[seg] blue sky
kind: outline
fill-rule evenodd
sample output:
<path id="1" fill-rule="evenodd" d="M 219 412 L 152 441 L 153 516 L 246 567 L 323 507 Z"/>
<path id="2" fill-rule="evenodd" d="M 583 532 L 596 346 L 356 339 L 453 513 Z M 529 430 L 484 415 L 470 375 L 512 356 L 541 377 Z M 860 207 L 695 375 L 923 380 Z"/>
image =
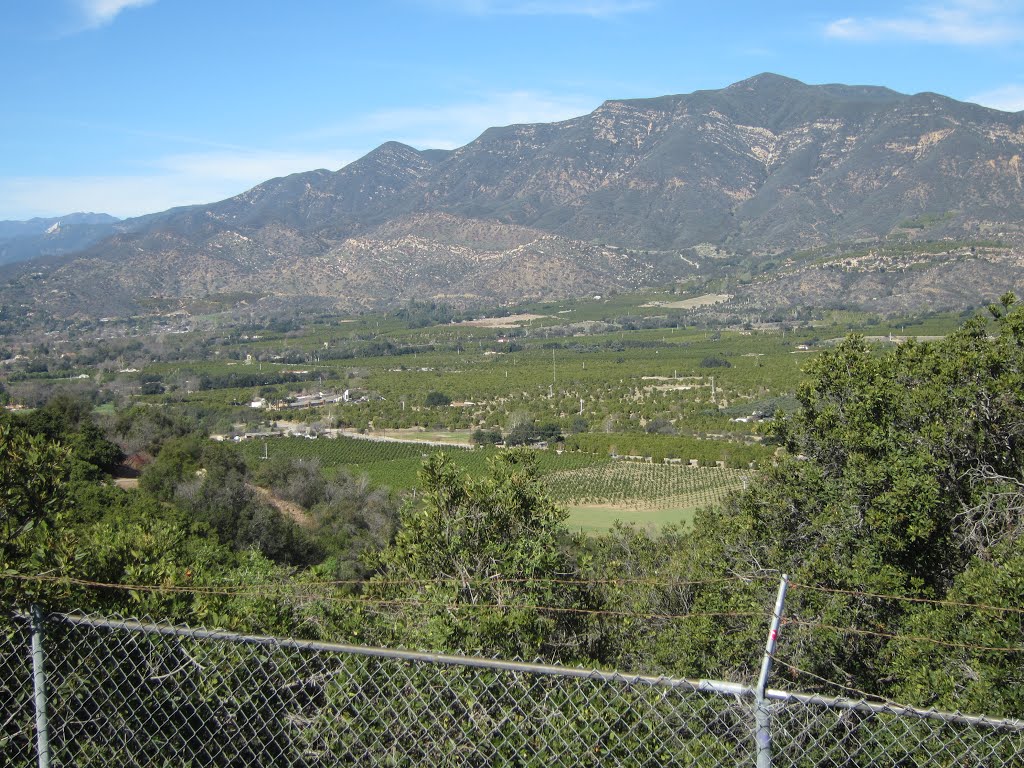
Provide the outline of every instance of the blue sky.
<path id="1" fill-rule="evenodd" d="M 902 92 L 932 91 L 1006 110 L 1024 110 L 1024 0 L 936 0 L 932 2 L 817 1 L 692 3 L 677 0 L 125 0 L 7 0 L 0 5 L 0 67 L 4 108 L 0 128 L 0 220 L 59 215 L 81 209 L 127 216 L 227 198 L 271 177 L 322 167 L 337 169 L 390 139 L 420 147 L 454 148 L 470 141 L 489 125 L 560 120 L 591 111 L 605 99 L 649 97 L 717 88 L 767 70 L 809 82 L 884 85 Z"/>

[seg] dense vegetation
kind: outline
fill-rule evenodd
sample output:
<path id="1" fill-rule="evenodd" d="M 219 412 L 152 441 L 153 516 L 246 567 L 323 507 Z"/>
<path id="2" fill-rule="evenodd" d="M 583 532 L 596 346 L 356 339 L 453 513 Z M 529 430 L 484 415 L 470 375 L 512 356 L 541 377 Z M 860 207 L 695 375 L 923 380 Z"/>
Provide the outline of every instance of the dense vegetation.
<path id="1" fill-rule="evenodd" d="M 762 398 L 777 418 L 764 428 L 778 455 L 756 444 L 746 424 L 712 445 L 760 468 L 730 481 L 737 490 L 724 504 L 704 506 L 688 527 L 668 527 L 655 534 L 624 526 L 588 537 L 570 535 L 562 502 L 589 493 L 606 501 L 625 486 L 608 454 L 611 442 L 655 455 L 666 441 L 685 439 L 682 456 L 700 448 L 690 422 L 678 416 L 673 425 L 691 433 L 571 431 L 571 407 L 564 419 L 567 453 L 532 449 L 451 451 L 399 443 L 285 438 L 240 449 L 202 435 L 227 411 L 201 399 L 173 404 L 172 394 L 137 397 L 137 406 L 106 414 L 86 397 L 63 394 L 24 416 L 5 416 L 0 427 L 0 572 L 6 600 L 19 607 L 36 598 L 52 608 L 112 611 L 265 632 L 579 663 L 667 674 L 749 680 L 756 672 L 775 586 L 782 571 L 794 579 L 778 661 L 801 689 L 865 691 L 913 703 L 1013 715 L 1023 707 L 1020 614 L 1024 566 L 1019 547 L 1024 505 L 1024 311 L 1008 295 L 989 317 L 974 318 L 943 340 L 878 347 L 855 335 L 807 360 L 806 377 L 784 406 L 782 385 Z M 700 496 L 698 470 L 633 461 L 642 471 L 644 498 Z M 653 412 L 672 407 L 725 427 L 728 415 L 678 388 L 675 401 L 652 390 Z M 130 448 L 155 453 L 133 492 L 111 485 L 108 474 Z M 531 354 L 551 365 L 551 350 L 525 348 L 521 356 L 525 378 L 539 378 Z M 542 407 L 509 419 L 513 426 L 544 423 L 548 397 Z M 460 379 L 453 373 L 425 392 L 455 393 Z M 698 368 L 707 351 L 691 340 L 684 354 Z M 401 496 L 402 473 L 419 472 L 414 493 Z M 625 408 L 645 408 L 634 377 Z M 720 397 L 733 397 L 742 380 L 715 383 Z M 716 376 L 747 375 L 736 365 L 716 367 Z M 617 366 L 597 353 L 585 370 Z M 766 365 L 764 383 L 783 378 Z M 670 369 L 656 383 L 681 381 Z M 461 414 L 458 405 L 432 407 Z"/>

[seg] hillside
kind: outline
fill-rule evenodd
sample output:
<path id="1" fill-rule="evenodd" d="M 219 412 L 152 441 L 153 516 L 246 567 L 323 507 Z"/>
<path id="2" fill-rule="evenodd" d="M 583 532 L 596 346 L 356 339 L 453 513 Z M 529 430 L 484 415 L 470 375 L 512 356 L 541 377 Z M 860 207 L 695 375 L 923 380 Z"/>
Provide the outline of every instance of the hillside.
<path id="1" fill-rule="evenodd" d="M 78 252 L 5 269 L 2 301 L 57 316 L 126 314 L 154 307 L 186 307 L 197 298 L 235 293 L 324 303 L 346 310 L 394 306 L 414 297 L 468 304 L 552 298 L 708 277 L 724 280 L 747 304 L 768 307 L 827 301 L 887 310 L 975 304 L 1021 284 L 1018 254 L 1024 205 L 1020 165 L 1024 135 L 1024 115 L 1000 112 L 929 93 L 905 95 L 880 87 L 806 84 L 766 73 L 719 90 L 650 99 L 608 101 L 588 115 L 557 123 L 495 127 L 455 151 L 420 151 L 392 141 L 338 171 L 317 170 L 271 180 L 229 200 L 154 214 L 121 224 L 121 232 Z"/>
<path id="2" fill-rule="evenodd" d="M 106 214 L 84 213 L 73 213 L 65 216 L 53 218 L 36 218 L 26 221 L 0 221 L 0 264 L 7 264 L 42 256 L 63 254 L 81 250 L 117 232 L 119 219 Z"/>

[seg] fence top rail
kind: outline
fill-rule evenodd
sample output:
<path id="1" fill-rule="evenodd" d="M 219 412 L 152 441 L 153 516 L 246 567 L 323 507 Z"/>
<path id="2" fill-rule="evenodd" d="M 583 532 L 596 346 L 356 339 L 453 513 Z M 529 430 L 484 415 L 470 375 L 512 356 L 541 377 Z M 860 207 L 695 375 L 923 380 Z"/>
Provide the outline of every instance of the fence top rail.
<path id="1" fill-rule="evenodd" d="M 231 632 L 226 630 L 198 628 L 164 623 L 139 621 L 134 619 L 99 617 L 82 614 L 49 613 L 45 621 L 85 627 L 181 637 L 196 640 L 224 641 L 238 644 L 266 646 L 315 652 L 356 655 L 428 664 L 478 668 L 519 673 L 566 677 L 632 685 L 639 685 L 695 691 L 708 690 L 701 681 L 663 676 L 633 675 L 613 671 L 494 659 L 490 658 L 414 651 Z M 13 615 L 19 620 L 31 621 L 30 613 L 17 612 Z"/>
<path id="2" fill-rule="evenodd" d="M 72 613 L 50 613 L 45 616 L 46 621 L 90 628 L 122 631 L 291 649 L 304 651 L 354 655 L 400 661 L 592 680 L 619 684 L 648 686 L 747 697 L 755 697 L 754 687 L 735 682 L 625 674 L 621 672 L 458 655 L 414 651 L 241 633 L 116 617 L 103 617 Z M 868 700 L 784 691 L 770 688 L 764 692 L 765 699 L 783 704 L 790 703 L 900 717 L 910 717 L 968 726 L 1024 733 L 1024 719 L 998 718 L 914 707 L 888 701 L 873 702 Z M 11 614 L 17 621 L 32 622 L 31 613 L 18 611 Z"/>

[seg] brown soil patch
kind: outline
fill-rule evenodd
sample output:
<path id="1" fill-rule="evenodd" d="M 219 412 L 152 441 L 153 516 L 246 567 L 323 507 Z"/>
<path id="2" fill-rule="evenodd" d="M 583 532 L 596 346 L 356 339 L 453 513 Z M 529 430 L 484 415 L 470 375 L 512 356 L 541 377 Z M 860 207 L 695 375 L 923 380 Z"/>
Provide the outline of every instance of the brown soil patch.
<path id="1" fill-rule="evenodd" d="M 521 323 L 543 318 L 547 316 L 534 314 L 521 314 L 504 317 L 492 318 L 481 318 L 458 323 L 455 325 L 462 325 L 492 328 L 515 328 Z"/>
<path id="2" fill-rule="evenodd" d="M 269 504 L 302 528 L 311 528 L 315 526 L 314 520 L 301 506 L 278 497 L 269 489 L 257 486 L 251 485 L 252 490 L 258 495 L 261 500 Z"/>

